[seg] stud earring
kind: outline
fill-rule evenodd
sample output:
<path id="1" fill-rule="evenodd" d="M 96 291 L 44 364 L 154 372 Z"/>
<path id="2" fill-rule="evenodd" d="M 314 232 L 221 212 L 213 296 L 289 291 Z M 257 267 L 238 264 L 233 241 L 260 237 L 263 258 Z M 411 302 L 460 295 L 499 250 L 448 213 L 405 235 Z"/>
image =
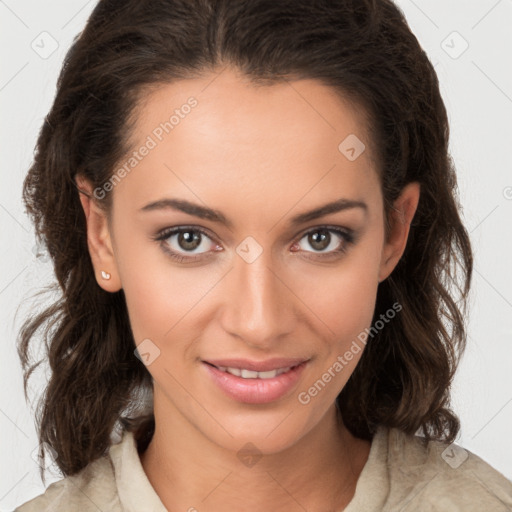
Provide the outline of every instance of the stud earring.
<path id="1" fill-rule="evenodd" d="M 109 280 L 111 278 L 111 274 L 102 270 L 101 273 L 102 278 L 106 280 Z"/>

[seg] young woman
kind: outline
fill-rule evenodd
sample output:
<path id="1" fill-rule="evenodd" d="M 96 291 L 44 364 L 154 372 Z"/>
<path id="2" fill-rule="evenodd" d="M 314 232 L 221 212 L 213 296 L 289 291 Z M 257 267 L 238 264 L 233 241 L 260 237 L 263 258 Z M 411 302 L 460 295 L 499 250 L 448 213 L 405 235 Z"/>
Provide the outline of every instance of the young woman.
<path id="1" fill-rule="evenodd" d="M 41 446 L 50 446 L 64 478 L 48 487 L 45 493 L 19 507 L 18 511 L 285 511 L 509 510 L 512 505 L 512 483 L 476 455 L 455 444 L 460 422 L 450 407 L 450 385 L 465 344 L 465 304 L 472 273 L 472 248 L 459 214 L 455 174 L 449 154 L 447 117 L 435 71 L 397 7 L 389 0 L 296 1 L 162 0 L 101 0 L 66 57 L 55 100 L 40 133 L 35 160 L 24 184 L 24 199 L 39 236 L 47 244 L 63 298 L 24 325 L 18 344 L 27 382 L 30 372 L 29 346 L 39 329 L 46 333 L 51 376 L 38 419 Z"/>

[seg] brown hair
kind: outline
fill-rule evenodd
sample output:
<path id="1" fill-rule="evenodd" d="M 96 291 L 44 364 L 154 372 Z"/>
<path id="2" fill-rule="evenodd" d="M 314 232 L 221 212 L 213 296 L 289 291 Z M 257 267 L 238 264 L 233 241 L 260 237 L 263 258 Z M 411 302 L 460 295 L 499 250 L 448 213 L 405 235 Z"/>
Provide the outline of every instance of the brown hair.
<path id="1" fill-rule="evenodd" d="M 466 341 L 464 318 L 472 271 L 472 255 L 469 237 L 460 219 L 454 167 L 448 152 L 449 126 L 435 71 L 399 9 L 388 0 L 101 0 L 68 51 L 58 82 L 54 103 L 39 133 L 34 159 L 24 183 L 23 198 L 39 240 L 45 243 L 52 260 L 61 298 L 41 313 L 25 321 L 17 344 L 24 372 L 25 396 L 29 376 L 39 363 L 30 365 L 29 343 L 42 328 L 51 375 L 37 411 L 39 440 L 56 450 L 56 463 L 64 475 L 73 475 L 107 451 L 117 425 L 134 431 L 145 447 L 154 430 L 154 414 L 136 415 L 137 393 L 152 390 L 151 375 L 134 353 L 135 342 L 130 327 L 123 291 L 108 294 L 96 282 L 86 240 L 86 224 L 74 178 L 79 172 L 97 188 L 106 182 L 128 151 L 136 110 L 149 87 L 185 78 L 194 78 L 232 64 L 257 84 L 267 85 L 302 78 L 317 79 L 361 107 L 368 117 L 372 149 L 379 169 L 386 216 L 405 184 L 417 180 L 421 185 L 421 197 L 404 254 L 390 277 L 379 285 L 374 321 L 397 301 L 402 307 L 401 313 L 369 340 L 360 361 L 337 400 L 346 426 L 358 437 L 370 439 L 379 423 L 413 434 L 420 429 L 427 439 L 454 441 L 461 425 L 450 407 L 450 386 Z M 111 206 L 111 192 L 98 202 L 108 212 Z"/>

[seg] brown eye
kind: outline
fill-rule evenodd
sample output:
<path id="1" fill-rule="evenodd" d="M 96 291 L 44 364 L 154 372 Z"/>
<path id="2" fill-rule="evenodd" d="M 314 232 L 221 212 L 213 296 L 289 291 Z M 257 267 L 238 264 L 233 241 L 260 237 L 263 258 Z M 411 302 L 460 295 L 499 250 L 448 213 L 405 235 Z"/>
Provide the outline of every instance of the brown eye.
<path id="1" fill-rule="evenodd" d="M 308 237 L 308 242 L 315 250 L 322 251 L 329 246 L 331 238 L 330 231 L 323 229 L 311 233 L 307 235 Z"/>
<path id="2" fill-rule="evenodd" d="M 197 232 L 190 230 L 186 231 L 182 231 L 178 233 L 177 244 L 178 242 L 179 247 L 187 251 L 196 249 L 200 245 L 201 239 L 201 234 L 197 234 Z"/>
<path id="3" fill-rule="evenodd" d="M 316 256 L 323 257 L 335 256 L 346 251 L 349 244 L 355 243 L 355 238 L 354 233 L 350 230 L 343 230 L 338 228 L 320 227 L 309 231 L 303 235 L 297 244 L 302 251 L 306 253 L 311 253 Z"/>
<path id="4" fill-rule="evenodd" d="M 206 232 L 202 229 L 189 227 L 181 227 L 177 228 L 169 228 L 162 231 L 155 236 L 154 240 L 159 242 L 163 250 L 173 259 L 180 262 L 193 262 L 210 255 L 214 251 L 217 246 Z"/>

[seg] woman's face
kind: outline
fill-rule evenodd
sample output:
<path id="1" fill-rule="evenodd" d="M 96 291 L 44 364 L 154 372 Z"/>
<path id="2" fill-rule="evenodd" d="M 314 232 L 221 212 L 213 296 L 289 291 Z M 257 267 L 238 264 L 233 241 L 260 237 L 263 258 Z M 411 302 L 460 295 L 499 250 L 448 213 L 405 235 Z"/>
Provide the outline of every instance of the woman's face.
<path id="1" fill-rule="evenodd" d="M 229 68 L 217 75 L 171 83 L 149 95 L 136 121 L 133 151 L 119 167 L 127 164 L 116 180 L 94 193 L 98 197 L 111 186 L 114 197 L 110 232 L 93 204 L 88 217 L 90 248 L 99 284 L 108 291 L 124 290 L 135 342 L 153 379 L 156 421 L 190 427 L 218 445 L 237 450 L 249 440 L 263 453 L 277 452 L 301 440 L 332 413 L 336 397 L 359 362 L 364 346 L 361 334 L 371 326 L 378 283 L 389 275 L 404 250 L 409 222 L 398 222 L 392 239 L 385 241 L 383 200 L 361 113 L 317 81 L 305 80 L 256 88 Z M 406 220 L 414 214 L 419 189 L 409 186 L 396 204 L 404 210 Z M 113 274 L 109 282 L 100 278 L 101 269 Z M 316 216 L 317 210 L 334 203 L 333 207 Z"/>

